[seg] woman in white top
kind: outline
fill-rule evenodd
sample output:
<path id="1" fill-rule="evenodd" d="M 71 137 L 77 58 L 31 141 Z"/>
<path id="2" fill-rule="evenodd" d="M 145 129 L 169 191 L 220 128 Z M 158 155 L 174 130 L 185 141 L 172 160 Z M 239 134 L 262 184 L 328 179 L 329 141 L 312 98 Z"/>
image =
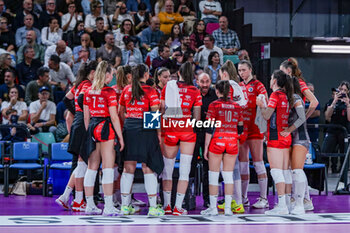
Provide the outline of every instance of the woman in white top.
<path id="1" fill-rule="evenodd" d="M 42 44 L 48 47 L 49 46 L 56 44 L 58 41 L 62 39 L 63 30 L 59 27 L 58 20 L 55 18 L 51 17 L 49 20 L 49 26 L 47 27 L 42 28 L 41 35 Z"/>
<path id="2" fill-rule="evenodd" d="M 72 2 L 68 4 L 68 13 L 64 14 L 61 19 L 61 20 L 62 29 L 64 32 L 73 31 L 78 20 L 83 20 L 81 14 L 80 16 L 76 10 L 76 6 L 74 2 Z"/>
<path id="3" fill-rule="evenodd" d="M 10 109 L 14 109 L 16 110 L 19 117 L 18 122 L 19 123 L 26 123 L 28 115 L 28 108 L 25 102 L 23 101 L 18 100 L 19 94 L 17 87 L 12 87 L 9 89 L 8 98 L 10 100 L 2 102 L 1 108 L 3 117 L 2 124 L 8 124 L 9 121 L 8 120 L 6 117 L 6 111 Z"/>
<path id="4" fill-rule="evenodd" d="M 108 22 L 107 17 L 106 15 L 102 13 L 101 8 L 102 10 L 102 6 L 100 2 L 96 0 L 92 0 L 91 4 L 90 2 L 91 14 L 88 14 L 85 19 L 85 30 L 89 33 L 94 32 L 92 31 L 96 29 L 96 18 L 98 17 L 102 17 L 104 21 L 104 30 L 108 31 Z"/>
<path id="5" fill-rule="evenodd" d="M 135 33 L 133 24 L 131 20 L 127 19 L 126 19 L 122 21 L 121 27 L 113 32 L 115 40 L 115 45 L 121 49 L 121 50 L 125 48 L 125 45 L 123 41 L 124 36 L 128 36 L 135 37 Z M 134 45 L 137 47 L 138 47 L 136 44 Z"/>

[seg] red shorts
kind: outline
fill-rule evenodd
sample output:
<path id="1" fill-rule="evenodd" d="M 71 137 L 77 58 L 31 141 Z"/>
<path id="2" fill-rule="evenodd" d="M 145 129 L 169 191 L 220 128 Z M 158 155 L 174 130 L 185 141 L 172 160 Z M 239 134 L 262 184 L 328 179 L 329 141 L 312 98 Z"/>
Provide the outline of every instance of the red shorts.
<path id="1" fill-rule="evenodd" d="M 164 142 L 165 145 L 170 146 L 175 146 L 180 142 L 178 141 L 187 142 L 191 143 L 191 142 L 195 143 L 196 141 L 196 134 L 191 132 L 192 133 L 180 133 L 174 132 L 170 133 L 168 131 L 165 135 Z"/>
<path id="2" fill-rule="evenodd" d="M 96 142 L 105 142 L 110 140 L 114 140 L 116 136 L 111 124 L 109 124 L 109 131 L 108 140 L 104 140 L 100 139 L 102 138 L 101 134 L 105 121 L 104 121 L 100 123 L 95 127 L 93 135 Z"/>
<path id="3" fill-rule="evenodd" d="M 258 127 L 254 122 L 255 121 L 251 121 L 248 125 L 247 138 L 247 140 L 254 139 L 264 139 L 264 134 L 260 133 L 260 129 Z"/>
<path id="4" fill-rule="evenodd" d="M 238 154 L 238 147 L 237 138 L 233 137 L 214 137 L 216 138 L 212 138 L 209 147 L 209 152 L 216 154 L 221 154 L 225 153 L 234 155 Z"/>
<path id="5" fill-rule="evenodd" d="M 291 145 L 292 141 L 288 139 L 286 140 L 271 140 L 267 142 L 267 147 L 269 147 L 281 149 L 287 149 L 291 147 Z"/>

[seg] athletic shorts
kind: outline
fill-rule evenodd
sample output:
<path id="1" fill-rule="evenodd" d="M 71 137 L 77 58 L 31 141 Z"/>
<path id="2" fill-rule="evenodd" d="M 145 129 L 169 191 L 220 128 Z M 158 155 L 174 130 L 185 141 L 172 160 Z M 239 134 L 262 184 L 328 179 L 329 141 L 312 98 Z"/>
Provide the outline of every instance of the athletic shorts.
<path id="1" fill-rule="evenodd" d="M 251 121 L 248 126 L 247 137 L 246 141 L 247 140 L 256 139 L 264 139 L 264 136 L 261 132 L 260 134 L 260 129 L 258 127 L 254 122 L 255 121 Z"/>
<path id="2" fill-rule="evenodd" d="M 179 133 L 175 132 L 169 133 L 168 131 L 165 135 L 164 144 L 168 146 L 177 146 L 180 141 L 183 142 L 187 142 L 191 143 L 191 142 L 195 143 L 196 141 L 196 133 L 190 132 L 192 133 Z"/>
<path id="3" fill-rule="evenodd" d="M 271 140 L 267 142 L 267 147 L 269 147 L 281 149 L 287 149 L 291 147 L 291 142 L 292 144 L 291 140 Z"/>
<path id="4" fill-rule="evenodd" d="M 238 154 L 238 151 L 237 138 L 231 137 L 215 137 L 217 138 L 212 138 L 209 147 L 209 152 L 216 154 L 221 154 L 225 153 L 234 155 Z"/>
<path id="5" fill-rule="evenodd" d="M 103 127 L 103 126 L 105 123 L 105 121 L 104 121 L 100 123 L 95 127 L 93 135 L 96 142 L 105 142 L 110 140 L 114 140 L 116 136 L 114 131 L 112 127 L 112 124 L 109 124 L 109 131 L 108 140 L 102 140 L 101 134 Z"/>

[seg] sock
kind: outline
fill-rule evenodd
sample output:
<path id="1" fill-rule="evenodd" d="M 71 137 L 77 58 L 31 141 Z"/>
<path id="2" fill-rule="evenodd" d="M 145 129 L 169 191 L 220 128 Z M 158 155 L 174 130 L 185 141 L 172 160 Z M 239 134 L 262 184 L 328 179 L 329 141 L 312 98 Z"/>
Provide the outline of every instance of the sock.
<path id="1" fill-rule="evenodd" d="M 121 197 L 122 202 L 122 206 L 129 206 L 131 202 L 131 194 L 122 194 Z"/>
<path id="2" fill-rule="evenodd" d="M 87 206 L 92 207 L 96 207 L 95 203 L 94 202 L 93 196 L 86 196 Z"/>
<path id="3" fill-rule="evenodd" d="M 176 205 L 177 209 L 182 209 L 183 199 L 184 201 L 185 194 L 177 193 L 176 198 L 175 207 Z"/>
<path id="4" fill-rule="evenodd" d="M 83 191 L 76 191 L 75 193 L 75 197 L 74 201 L 80 204 L 83 199 Z"/>
<path id="5" fill-rule="evenodd" d="M 232 195 L 225 195 L 225 209 L 231 209 Z"/>
<path id="6" fill-rule="evenodd" d="M 242 204 L 242 199 L 241 180 L 235 180 L 234 183 L 234 190 L 233 197 L 236 202 L 238 205 Z"/>
<path id="7" fill-rule="evenodd" d="M 217 202 L 217 200 L 218 196 L 216 195 L 209 195 L 210 204 L 210 208 L 216 208 Z"/>
<path id="8" fill-rule="evenodd" d="M 113 195 L 106 196 L 105 194 L 104 198 L 105 204 L 105 208 L 113 208 L 114 206 L 113 199 Z"/>
<path id="9" fill-rule="evenodd" d="M 67 201 L 68 200 L 73 189 L 67 185 L 63 194 L 62 195 L 63 198 Z"/>
<path id="10" fill-rule="evenodd" d="M 289 193 L 290 194 L 285 194 L 286 198 L 286 203 L 287 207 L 290 207 L 291 203 L 291 194 Z"/>
<path id="11" fill-rule="evenodd" d="M 155 173 L 151 173 L 149 174 L 144 174 L 144 182 L 146 191 L 148 196 L 149 202 L 150 207 L 156 207 L 157 188 L 158 183 L 157 179 L 157 175 Z"/>
<path id="12" fill-rule="evenodd" d="M 260 197 L 266 199 L 267 197 L 267 189 L 268 179 L 266 178 L 261 178 L 257 180 L 259 181 L 258 182 L 260 189 Z"/>
<path id="13" fill-rule="evenodd" d="M 304 197 L 305 199 L 310 201 L 311 199 L 310 195 L 309 190 L 308 182 L 306 176 L 305 177 L 305 193 Z"/>
<path id="14" fill-rule="evenodd" d="M 170 205 L 171 199 L 171 191 L 163 191 L 164 203 L 164 207 L 168 207 L 166 206 Z"/>
<path id="15" fill-rule="evenodd" d="M 153 196 L 148 196 L 149 204 L 150 207 L 156 207 L 157 205 L 157 196 L 155 195 Z"/>
<path id="16" fill-rule="evenodd" d="M 242 195 L 246 200 L 248 191 L 249 180 L 243 180 L 241 181 L 242 185 Z"/>
<path id="17" fill-rule="evenodd" d="M 283 207 L 287 206 L 286 205 L 286 195 L 278 195 L 278 206 Z"/>

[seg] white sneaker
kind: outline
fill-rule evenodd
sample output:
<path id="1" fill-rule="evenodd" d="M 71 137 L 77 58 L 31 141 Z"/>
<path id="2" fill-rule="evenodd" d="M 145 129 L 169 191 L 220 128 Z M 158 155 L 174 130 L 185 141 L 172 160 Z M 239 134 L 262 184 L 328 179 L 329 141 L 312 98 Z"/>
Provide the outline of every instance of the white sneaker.
<path id="1" fill-rule="evenodd" d="M 226 207 L 224 211 L 226 217 L 227 216 L 232 216 L 233 214 L 232 210 L 231 209 L 229 205 L 229 208 L 226 209 Z"/>
<path id="2" fill-rule="evenodd" d="M 244 198 L 243 196 L 242 201 L 244 207 L 249 207 L 250 205 L 249 199 L 248 198 Z"/>
<path id="3" fill-rule="evenodd" d="M 146 206 L 146 203 L 140 200 L 133 197 L 132 198 L 131 202 L 132 206 L 136 207 L 134 206 Z"/>
<path id="4" fill-rule="evenodd" d="M 121 214 L 120 210 L 116 209 L 118 208 L 112 207 L 105 207 L 103 211 L 103 215 L 106 216 L 116 216 Z"/>
<path id="5" fill-rule="evenodd" d="M 251 206 L 253 206 L 253 207 L 258 209 L 269 208 L 269 205 L 268 200 L 260 197 L 256 199 L 259 200 Z"/>
<path id="6" fill-rule="evenodd" d="M 217 208 L 207 208 L 206 210 L 202 210 L 200 213 L 202 214 L 200 215 L 209 216 L 216 216 L 218 215 L 218 211 Z"/>
<path id="7" fill-rule="evenodd" d="M 65 200 L 62 194 L 60 197 L 55 200 L 55 202 L 63 208 L 67 210 L 71 209 L 69 207 L 68 201 L 70 200 Z"/>
<path id="8" fill-rule="evenodd" d="M 266 213 L 264 214 L 269 215 L 285 215 L 289 214 L 289 210 L 288 210 L 287 206 L 283 206 L 277 205 L 278 206 L 274 206 L 276 207 L 270 210 L 264 212 Z"/>
<path id="9" fill-rule="evenodd" d="M 289 212 L 293 215 L 301 215 L 305 214 L 304 206 L 300 205 L 295 205 L 295 207 Z"/>
<path id="10" fill-rule="evenodd" d="M 86 206 L 85 213 L 85 214 L 90 215 L 98 215 L 102 213 L 102 210 L 100 209 L 95 206 Z"/>
<path id="11" fill-rule="evenodd" d="M 312 199 L 310 200 L 304 199 L 304 207 L 305 211 L 310 211 L 314 210 L 314 205 L 313 207 Z"/>

